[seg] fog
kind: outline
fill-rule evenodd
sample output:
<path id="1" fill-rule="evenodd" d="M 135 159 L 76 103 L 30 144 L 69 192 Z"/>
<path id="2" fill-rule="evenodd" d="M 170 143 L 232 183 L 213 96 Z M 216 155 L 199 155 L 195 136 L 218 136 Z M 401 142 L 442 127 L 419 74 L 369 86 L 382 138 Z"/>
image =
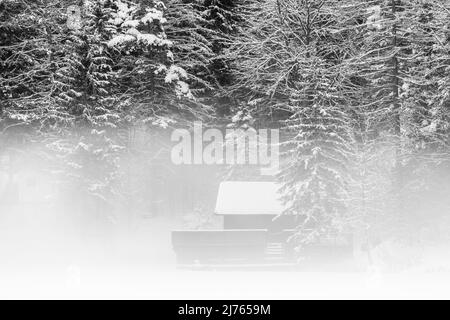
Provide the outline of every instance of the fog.
<path id="1" fill-rule="evenodd" d="M 261 230 L 263 223 L 281 220 L 226 220 L 227 216 L 214 214 L 220 183 L 224 181 L 269 181 L 270 177 L 260 177 L 258 168 L 253 166 L 177 166 L 170 162 L 168 134 L 153 136 L 153 145 L 146 149 L 138 145 L 130 152 L 119 153 L 114 159 L 92 157 L 98 148 L 107 145 L 95 139 L 80 141 L 73 137 L 64 141 L 70 151 L 54 150 L 54 143 L 10 144 L 1 151 L 0 184 L 0 298 L 117 298 L 204 299 L 233 297 L 237 299 L 364 298 L 449 298 L 447 287 L 450 274 L 450 261 L 447 218 L 448 210 L 446 168 L 429 176 L 426 188 L 420 188 L 405 205 L 410 214 L 409 235 L 404 241 L 396 241 L 389 231 L 389 225 L 395 226 L 395 222 L 386 218 L 389 212 L 378 212 L 389 206 L 388 189 L 382 194 L 380 184 L 374 187 L 377 191 L 365 200 L 366 215 L 358 215 L 360 224 L 371 223 L 372 229 L 355 228 L 351 236 L 351 243 L 341 256 L 337 247 L 320 250 L 315 247 L 292 245 L 292 257 L 286 260 L 253 259 L 232 256 L 250 239 L 250 229 Z M 213 249 L 215 255 L 204 255 L 207 249 L 198 248 L 190 252 L 187 260 L 181 260 L 172 240 L 173 230 L 200 232 L 207 230 L 222 234 L 233 231 L 234 247 Z M 245 209 L 245 188 L 241 189 L 243 200 L 229 205 L 235 212 Z M 353 204 L 356 210 L 362 211 L 359 198 Z M 208 240 L 199 239 L 199 246 L 208 245 Z M 374 174 L 381 180 L 383 175 L 381 171 Z M 263 192 L 255 187 L 252 192 Z M 265 199 L 261 204 L 271 203 Z"/>

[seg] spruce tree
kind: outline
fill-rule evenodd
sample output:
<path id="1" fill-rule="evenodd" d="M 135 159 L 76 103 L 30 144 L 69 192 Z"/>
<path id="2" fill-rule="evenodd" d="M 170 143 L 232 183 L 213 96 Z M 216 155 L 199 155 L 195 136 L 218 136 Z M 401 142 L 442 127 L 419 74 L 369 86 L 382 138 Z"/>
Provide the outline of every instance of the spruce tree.
<path id="1" fill-rule="evenodd" d="M 247 22 L 230 50 L 230 54 L 234 57 L 236 72 L 239 78 L 238 89 L 250 105 L 255 105 L 260 117 L 264 114 L 269 115 L 275 111 L 284 114 L 285 129 L 289 138 L 284 144 L 286 151 L 287 163 L 279 175 L 283 185 L 281 189 L 288 207 L 285 213 L 298 216 L 298 231 L 296 235 L 300 242 L 308 242 L 328 234 L 342 232 L 348 228 L 348 220 L 346 207 L 349 166 L 351 162 L 353 137 L 348 96 L 353 87 L 349 79 L 350 71 L 345 63 L 351 41 L 351 35 L 343 25 L 344 9 L 339 1 L 312 1 L 276 1 L 254 2 L 248 6 L 245 17 Z"/>
<path id="2" fill-rule="evenodd" d="M 116 32 L 108 43 L 108 47 L 115 50 L 118 57 L 115 68 L 118 72 L 118 85 L 116 89 L 122 93 L 121 98 L 125 103 L 126 110 L 133 119 L 144 119 L 151 120 L 162 115 L 170 117 L 182 113 L 196 113 L 189 103 L 194 98 L 187 82 L 188 74 L 184 69 L 174 63 L 173 41 L 168 38 L 164 28 L 167 22 L 165 15 L 167 9 L 164 3 L 160 1 L 149 1 L 123 2 L 118 0 L 113 15 L 112 21 L 116 28 Z"/>
<path id="3" fill-rule="evenodd" d="M 417 211 L 413 204 L 420 198 L 419 194 L 424 191 L 425 172 L 433 167 L 431 160 L 442 137 L 435 129 L 436 122 L 431 121 L 439 105 L 440 95 L 436 89 L 442 78 L 438 52 L 443 38 L 443 24 L 442 5 L 435 1 L 410 1 L 386 0 L 385 1 L 359 2 L 353 7 L 366 19 L 354 41 L 358 46 L 358 53 L 351 59 L 357 74 L 365 80 L 361 90 L 361 103 L 357 110 L 360 117 L 365 123 L 360 134 L 366 138 L 366 146 L 372 145 L 386 157 L 391 158 L 390 163 L 386 163 L 385 170 L 390 172 L 390 192 L 384 202 L 390 203 L 385 209 L 378 208 L 378 212 L 385 212 L 384 216 L 377 219 L 384 227 L 379 225 L 377 229 L 382 229 L 393 235 L 405 238 L 416 232 L 412 229 L 415 222 L 420 220 L 416 215 Z"/>

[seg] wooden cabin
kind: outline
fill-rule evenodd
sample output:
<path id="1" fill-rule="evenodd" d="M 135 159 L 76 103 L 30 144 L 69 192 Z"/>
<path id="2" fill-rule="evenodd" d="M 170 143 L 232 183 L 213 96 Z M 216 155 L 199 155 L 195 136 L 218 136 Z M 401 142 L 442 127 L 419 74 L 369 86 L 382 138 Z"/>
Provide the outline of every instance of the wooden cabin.
<path id="1" fill-rule="evenodd" d="M 178 230 L 172 232 L 172 243 L 177 256 L 178 264 L 220 264 L 227 263 L 254 264 L 283 263 L 292 261 L 293 255 L 293 249 L 287 244 L 287 238 L 292 235 L 295 224 L 294 217 L 281 215 L 284 209 L 282 202 L 278 193 L 278 185 L 273 182 L 246 182 L 229 181 L 220 183 L 214 214 L 224 217 L 222 229 L 214 230 Z"/>
<path id="2" fill-rule="evenodd" d="M 278 192 L 279 186 L 273 182 L 257 182 L 227 181 L 220 184 L 216 203 L 215 214 L 223 217 L 224 224 L 223 227 L 225 230 L 234 229 L 264 229 L 273 234 L 286 229 L 291 229 L 295 227 L 295 223 L 294 216 L 281 215 L 284 210 L 284 206 L 281 200 Z"/>
<path id="3" fill-rule="evenodd" d="M 220 184 L 214 214 L 222 217 L 223 224 L 221 229 L 213 230 L 178 230 L 172 232 L 172 242 L 179 265 L 198 266 L 218 265 L 281 266 L 292 266 L 296 264 L 296 257 L 293 243 L 287 240 L 294 234 L 294 229 L 298 224 L 299 216 L 282 215 L 285 208 L 278 191 L 280 187 L 274 182 L 227 181 Z M 340 235 L 323 238 L 302 248 L 303 266 L 307 266 L 311 262 L 314 266 L 318 263 L 330 266 L 339 261 L 352 259 L 352 235 Z"/>

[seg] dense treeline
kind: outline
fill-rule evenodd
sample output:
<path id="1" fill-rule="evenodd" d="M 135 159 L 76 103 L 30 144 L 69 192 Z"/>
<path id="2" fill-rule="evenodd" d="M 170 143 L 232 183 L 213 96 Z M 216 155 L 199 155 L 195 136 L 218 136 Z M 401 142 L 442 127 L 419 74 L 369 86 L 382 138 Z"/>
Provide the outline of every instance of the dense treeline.
<path id="1" fill-rule="evenodd" d="M 216 1 L 62 1 L 0 1 L 1 36 L 0 55 L 1 120 L 0 127 L 3 154 L 17 153 L 10 147 L 40 144 L 39 152 L 35 153 L 36 161 L 44 162 L 61 183 L 70 199 L 71 207 L 87 198 L 108 208 L 102 210 L 111 212 L 111 205 L 118 200 L 128 206 L 130 201 L 143 201 L 134 197 L 123 200 L 142 186 L 136 184 L 149 185 L 142 181 L 131 182 L 124 178 L 123 159 L 140 158 L 153 159 L 165 146 L 155 145 L 136 148 L 135 134 L 130 127 L 150 127 L 147 133 L 154 141 L 162 129 L 195 119 L 210 119 L 214 113 L 211 106 L 217 98 L 226 94 L 223 84 L 227 82 L 228 67 L 221 56 L 224 46 L 224 36 L 233 31 L 232 3 Z M 141 163 L 141 181 L 150 177 L 143 172 L 154 170 Z M 87 205 L 79 210 L 86 211 L 99 205 Z M 142 192 L 137 197 L 149 197 Z"/>
<path id="2" fill-rule="evenodd" d="M 278 177 L 283 184 L 282 190 L 288 206 L 287 214 L 298 214 L 306 217 L 299 226 L 298 241 L 309 241 L 320 235 L 357 229 L 365 231 L 367 238 L 400 236 L 405 239 L 422 232 L 435 233 L 435 227 L 445 225 L 450 207 L 449 195 L 450 53 L 450 4 L 437 0 L 242 0 L 201 0 L 131 1 L 123 0 L 73 1 L 51 0 L 1 0 L 0 5 L 0 128 L 3 137 L 28 134 L 19 138 L 43 141 L 71 170 L 69 176 L 85 186 L 77 190 L 87 190 L 102 197 L 114 197 L 114 181 L 117 177 L 119 155 L 127 146 L 119 129 L 138 123 L 163 128 L 188 120 L 230 119 L 234 115 L 277 123 L 290 137 L 283 143 L 286 160 Z M 103 170 L 94 174 L 80 173 L 90 167 L 79 162 L 81 158 L 93 167 L 95 162 L 101 163 Z M 78 5 L 80 12 L 68 12 L 69 5 Z"/>
<path id="3" fill-rule="evenodd" d="M 284 194 L 289 207 L 287 214 L 301 214 L 307 218 L 299 225 L 299 241 L 308 241 L 322 235 L 353 229 L 364 230 L 367 239 L 399 237 L 406 239 L 415 238 L 420 232 L 429 232 L 440 223 L 446 224 L 449 203 L 444 195 L 450 184 L 435 176 L 448 177 L 449 110 L 447 88 L 449 34 L 448 5 L 441 1 L 357 1 L 271 0 L 249 2 L 238 35 L 232 39 L 228 54 L 237 80 L 230 89 L 256 114 L 262 116 L 283 112 L 282 125 L 291 137 L 285 142 L 289 159 L 279 176 L 284 185 Z"/>

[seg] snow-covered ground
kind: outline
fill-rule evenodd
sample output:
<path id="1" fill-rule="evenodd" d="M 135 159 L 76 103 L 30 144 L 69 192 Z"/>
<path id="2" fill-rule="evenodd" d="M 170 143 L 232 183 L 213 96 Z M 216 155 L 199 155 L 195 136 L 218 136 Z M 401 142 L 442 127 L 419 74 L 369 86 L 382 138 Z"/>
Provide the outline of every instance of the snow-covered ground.
<path id="1" fill-rule="evenodd" d="M 73 242 L 67 234 L 52 234 L 41 225 L 35 226 L 31 223 L 16 230 L 2 228 L 0 235 L 0 298 L 68 298 L 179 299 L 347 299 L 354 298 L 359 299 L 378 298 L 382 299 L 405 298 L 450 298 L 450 270 L 443 267 L 450 264 L 443 257 L 444 248 L 429 252 L 428 264 L 402 272 L 383 272 L 376 268 L 363 272 L 321 272 L 310 268 L 306 271 L 197 271 L 177 270 L 170 240 L 170 232 L 179 222 L 168 219 L 156 218 L 141 221 L 118 235 L 82 244 Z M 78 248 L 77 255 L 70 255 L 70 248 Z"/>
<path id="2" fill-rule="evenodd" d="M 433 299 L 450 298 L 450 274 L 409 275 L 400 274 L 333 273 L 297 272 L 205 272 L 155 271 L 142 269 L 124 270 L 81 270 L 55 273 L 41 270 L 33 273 L 9 275 L 6 279 L 2 276 L 0 290 L 0 298 L 81 298 L 88 299 L 99 298 L 110 299 L 114 298 L 127 299 L 367 299 L 372 298 L 377 299 L 414 298 Z"/>

